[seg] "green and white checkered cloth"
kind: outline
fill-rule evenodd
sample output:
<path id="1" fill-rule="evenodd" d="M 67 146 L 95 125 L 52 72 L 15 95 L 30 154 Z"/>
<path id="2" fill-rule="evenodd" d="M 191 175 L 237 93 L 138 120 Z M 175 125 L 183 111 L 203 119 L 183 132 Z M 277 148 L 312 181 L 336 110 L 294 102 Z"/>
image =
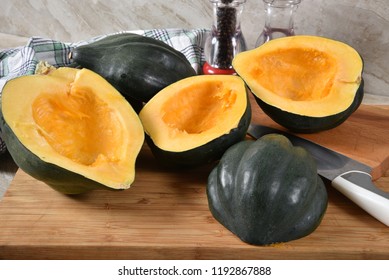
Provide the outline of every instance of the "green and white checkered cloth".
<path id="1" fill-rule="evenodd" d="M 28 41 L 27 45 L 11 49 L 4 50 L 0 52 L 0 102 L 1 100 L 1 91 L 7 81 L 14 78 L 25 75 L 30 75 L 35 73 L 35 68 L 40 61 L 44 61 L 55 67 L 67 66 L 71 63 L 68 57 L 73 48 L 93 42 L 115 33 L 98 36 L 87 40 L 72 43 L 68 43 L 37 37 L 33 37 Z M 125 31 L 119 33 L 129 32 L 135 33 L 160 40 L 166 43 L 184 54 L 198 74 L 204 61 L 204 52 L 203 52 L 205 40 L 209 31 L 205 29 L 149 29 L 151 30 Z M 3 132 L 0 129 L 0 154 L 6 151 L 6 147 L 1 137 Z"/>

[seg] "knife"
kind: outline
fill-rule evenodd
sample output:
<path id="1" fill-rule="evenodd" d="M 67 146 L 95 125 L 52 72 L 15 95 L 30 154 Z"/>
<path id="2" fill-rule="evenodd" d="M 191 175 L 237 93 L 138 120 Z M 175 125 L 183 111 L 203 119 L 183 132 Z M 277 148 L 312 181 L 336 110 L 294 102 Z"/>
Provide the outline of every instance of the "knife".
<path id="1" fill-rule="evenodd" d="M 318 174 L 330 181 L 332 186 L 343 194 L 371 215 L 389 227 L 389 193 L 381 190 L 372 183 L 371 168 L 364 164 L 324 147 L 310 141 L 277 129 L 260 125 L 250 124 L 248 134 L 254 138 L 257 139 L 266 134 L 273 133 L 281 134 L 287 137 L 293 145 L 302 147 L 309 151 L 314 158 L 317 164 Z"/>

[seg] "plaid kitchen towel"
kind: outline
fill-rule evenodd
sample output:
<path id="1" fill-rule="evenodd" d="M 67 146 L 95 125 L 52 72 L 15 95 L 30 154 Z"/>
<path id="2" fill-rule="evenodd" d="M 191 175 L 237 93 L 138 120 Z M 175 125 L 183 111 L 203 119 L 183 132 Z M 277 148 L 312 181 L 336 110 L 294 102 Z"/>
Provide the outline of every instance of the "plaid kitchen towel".
<path id="1" fill-rule="evenodd" d="M 37 64 L 41 61 L 46 62 L 55 67 L 66 66 L 70 64 L 69 55 L 73 48 L 93 42 L 115 33 L 94 37 L 90 39 L 73 43 L 68 43 L 37 37 L 31 37 L 26 46 L 22 46 L 17 48 L 0 51 L 0 102 L 1 100 L 1 91 L 7 81 L 20 76 L 34 74 Z M 184 54 L 198 74 L 200 72 L 201 66 L 204 61 L 204 54 L 203 50 L 206 37 L 209 31 L 205 29 L 152 29 L 148 30 L 126 31 L 117 33 L 124 33 L 126 32 L 135 33 L 160 40 L 166 43 Z M 0 129 L 0 154 L 6 151 L 5 144 L 2 139 L 2 132 Z"/>

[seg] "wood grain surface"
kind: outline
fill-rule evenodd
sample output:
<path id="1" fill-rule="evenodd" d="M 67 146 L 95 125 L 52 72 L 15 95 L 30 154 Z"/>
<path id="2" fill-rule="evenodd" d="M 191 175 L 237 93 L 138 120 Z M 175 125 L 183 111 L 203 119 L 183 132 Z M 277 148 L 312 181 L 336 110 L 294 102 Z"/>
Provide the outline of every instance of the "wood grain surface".
<path id="1" fill-rule="evenodd" d="M 256 246 L 245 244 L 215 220 L 209 210 L 205 191 L 207 178 L 214 165 L 209 165 L 191 170 L 174 170 L 163 168 L 157 164 L 146 144 L 138 157 L 136 179 L 130 190 L 116 192 L 104 191 L 95 191 L 77 196 L 67 196 L 59 193 L 19 170 L 0 204 L 0 259 L 389 259 L 389 228 L 373 218 L 327 184 L 329 199 L 328 208 L 320 226 L 309 236 L 290 242 L 268 246 Z M 372 166 L 375 170 L 376 184 L 385 191 L 389 191 L 389 178 L 387 153 L 389 152 L 389 106 L 370 106 L 364 105 L 347 122 L 337 128 L 327 132 L 304 136 L 341 151 Z M 254 104 L 253 121 L 275 126 Z"/>

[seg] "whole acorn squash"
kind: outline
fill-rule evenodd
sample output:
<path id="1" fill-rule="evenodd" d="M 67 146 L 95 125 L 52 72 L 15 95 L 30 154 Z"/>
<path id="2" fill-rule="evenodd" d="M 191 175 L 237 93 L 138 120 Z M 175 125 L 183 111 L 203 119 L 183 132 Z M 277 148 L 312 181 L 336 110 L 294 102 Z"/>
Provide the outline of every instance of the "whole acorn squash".
<path id="1" fill-rule="evenodd" d="M 327 193 L 323 182 L 317 174 L 316 164 L 314 160 L 306 150 L 300 147 L 294 147 L 286 137 L 278 134 L 268 134 L 255 141 L 251 140 L 246 140 L 236 144 L 227 150 L 216 167 L 211 172 L 208 179 L 207 192 L 209 207 L 215 219 L 245 242 L 257 245 L 266 245 L 274 243 L 285 242 L 301 238 L 313 232 L 319 225 L 327 207 Z"/>
<path id="2" fill-rule="evenodd" d="M 146 102 L 162 89 L 172 83 L 184 78 L 196 75 L 195 71 L 189 62 L 183 54 L 165 43 L 159 40 L 153 38 L 130 33 L 121 33 L 112 35 L 106 37 L 93 43 L 77 47 L 72 52 L 71 57 L 74 62 L 99 74 L 109 82 L 131 102 Z"/>
<path id="3" fill-rule="evenodd" d="M 97 189 L 119 190 L 129 188 L 135 179 L 135 161 L 144 141 L 144 134 L 142 125 L 137 115 L 133 109 L 120 93 L 98 74 L 86 69 L 81 70 L 63 67 L 56 70 L 47 75 L 36 75 L 24 76 L 8 81 L 5 86 L 2 93 L 1 116 L 0 124 L 7 147 L 11 155 L 18 166 L 33 177 L 44 182 L 56 190 L 66 194 L 75 194 Z"/>
<path id="4" fill-rule="evenodd" d="M 146 134 L 146 140 L 156 158 L 165 165 L 180 166 L 197 166 L 211 162 L 220 158 L 227 148 L 240 141 L 245 137 L 251 118 L 251 109 L 245 84 L 239 77 L 226 75 L 200 75 L 181 80 L 165 88 L 156 95 L 144 106 L 139 115 Z"/>
<path id="5" fill-rule="evenodd" d="M 237 73 L 243 78 L 254 95 L 257 102 L 264 112 L 281 125 L 295 132 L 310 133 L 334 128 L 344 122 L 360 105 L 364 96 L 362 75 L 363 69 L 363 61 L 357 51 L 345 43 L 317 36 L 307 36 L 299 35 L 275 39 L 270 41 L 255 49 L 238 54 L 233 61 L 233 66 Z"/>

